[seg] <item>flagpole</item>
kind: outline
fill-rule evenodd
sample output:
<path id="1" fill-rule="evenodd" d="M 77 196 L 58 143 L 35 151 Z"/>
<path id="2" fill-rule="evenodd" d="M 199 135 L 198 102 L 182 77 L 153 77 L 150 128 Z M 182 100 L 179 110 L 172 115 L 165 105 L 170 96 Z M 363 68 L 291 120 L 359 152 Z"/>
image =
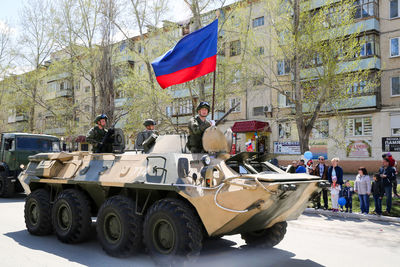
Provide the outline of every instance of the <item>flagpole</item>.
<path id="1" fill-rule="evenodd" d="M 212 101 L 212 114 L 211 119 L 214 120 L 215 104 L 215 94 L 216 78 L 216 68 L 213 73 L 213 84 Z M 216 10 L 216 18 L 218 19 L 220 15 L 220 11 L 218 10 Z"/>
<path id="2" fill-rule="evenodd" d="M 212 99 L 212 115 L 211 119 L 214 120 L 215 103 L 215 93 L 216 77 L 216 69 L 213 73 L 213 84 Z"/>

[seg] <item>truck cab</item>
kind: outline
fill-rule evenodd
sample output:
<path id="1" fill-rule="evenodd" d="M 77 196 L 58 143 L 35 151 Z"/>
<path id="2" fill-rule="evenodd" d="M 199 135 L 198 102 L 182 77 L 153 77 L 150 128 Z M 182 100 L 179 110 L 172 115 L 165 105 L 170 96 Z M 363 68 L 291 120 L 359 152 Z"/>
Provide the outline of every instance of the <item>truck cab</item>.
<path id="1" fill-rule="evenodd" d="M 23 190 L 17 178 L 22 169 L 21 170 L 21 165 L 26 166 L 29 162 L 28 157 L 35 154 L 45 152 L 60 152 L 60 139 L 54 136 L 38 134 L 18 133 L 0 133 L 0 197 L 12 197 L 15 192 L 22 192 Z"/>

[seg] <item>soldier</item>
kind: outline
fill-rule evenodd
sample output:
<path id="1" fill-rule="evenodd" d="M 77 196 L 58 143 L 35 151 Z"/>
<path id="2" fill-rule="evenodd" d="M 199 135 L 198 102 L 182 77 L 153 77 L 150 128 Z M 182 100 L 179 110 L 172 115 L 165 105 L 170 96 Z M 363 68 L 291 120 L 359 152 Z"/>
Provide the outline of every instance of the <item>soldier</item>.
<path id="1" fill-rule="evenodd" d="M 147 119 L 143 124 L 144 125 L 146 129 L 138 134 L 135 143 L 135 149 L 144 149 L 143 144 L 146 139 L 150 137 L 152 133 L 156 133 L 155 129 L 155 125 L 156 125 L 155 121 L 151 119 Z"/>
<path id="2" fill-rule="evenodd" d="M 196 109 L 198 115 L 190 119 L 188 124 L 189 132 L 188 141 L 187 146 L 192 153 L 201 153 L 205 152 L 203 147 L 202 140 L 203 135 L 205 130 L 212 125 L 216 125 L 214 121 L 208 121 L 206 118 L 210 110 L 210 106 L 208 102 L 200 102 Z"/>
<path id="3" fill-rule="evenodd" d="M 107 133 L 107 131 L 105 128 L 108 119 L 107 115 L 103 114 L 102 114 L 100 115 L 99 115 L 95 118 L 94 123 L 97 124 L 97 125 L 90 129 L 86 136 L 86 139 L 88 143 L 92 144 L 93 147 L 92 151 L 96 153 L 103 152 L 103 142 L 104 138 Z"/>

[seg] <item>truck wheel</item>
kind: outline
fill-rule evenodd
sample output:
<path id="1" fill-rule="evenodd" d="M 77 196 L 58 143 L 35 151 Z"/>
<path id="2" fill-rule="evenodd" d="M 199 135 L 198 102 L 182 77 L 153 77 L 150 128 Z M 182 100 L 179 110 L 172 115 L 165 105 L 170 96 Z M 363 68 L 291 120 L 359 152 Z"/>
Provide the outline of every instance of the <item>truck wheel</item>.
<path id="1" fill-rule="evenodd" d="M 29 233 L 35 235 L 47 235 L 52 233 L 51 212 L 50 196 L 48 192 L 44 189 L 38 189 L 33 192 L 27 196 L 25 203 L 24 213 L 25 221 L 26 226 Z"/>
<path id="2" fill-rule="evenodd" d="M 190 257 L 194 258 L 199 255 L 202 247 L 202 238 L 203 238 L 201 225 L 199 219 L 188 205 L 182 201 L 177 199 L 162 199 L 153 204 L 146 215 L 144 223 L 144 241 L 149 252 L 160 265 L 166 265 L 175 263 Z"/>
<path id="3" fill-rule="evenodd" d="M 10 181 L 12 180 L 8 178 L 5 171 L 1 171 L 3 172 L 0 172 L 0 197 L 6 197 L 6 198 L 14 196 L 15 190 L 15 186 L 13 182 Z"/>
<path id="4" fill-rule="evenodd" d="M 106 200 L 100 208 L 97 219 L 97 234 L 104 251 L 110 255 L 116 257 L 121 257 L 128 256 L 133 253 L 138 251 L 141 247 L 142 241 L 142 230 L 143 218 L 135 213 L 135 202 L 129 198 L 124 196 L 115 196 Z"/>
<path id="5" fill-rule="evenodd" d="M 55 232 L 59 240 L 65 243 L 78 243 L 87 239 L 90 234 L 91 221 L 90 202 L 83 192 L 75 189 L 67 189 L 59 194 L 54 203 L 52 211 L 52 221 Z"/>
<path id="6" fill-rule="evenodd" d="M 241 234 L 242 239 L 244 239 L 247 245 L 256 247 L 265 248 L 271 248 L 281 242 L 286 232 L 287 224 L 286 220 L 285 222 L 280 222 L 275 224 L 271 227 L 269 228 L 251 232 Z"/>

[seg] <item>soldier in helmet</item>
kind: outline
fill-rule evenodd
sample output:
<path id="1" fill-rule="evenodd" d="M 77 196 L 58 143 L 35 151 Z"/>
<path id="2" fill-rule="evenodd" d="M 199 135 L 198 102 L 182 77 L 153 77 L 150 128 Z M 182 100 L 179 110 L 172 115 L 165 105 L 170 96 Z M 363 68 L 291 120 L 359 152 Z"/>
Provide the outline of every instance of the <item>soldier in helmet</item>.
<path id="1" fill-rule="evenodd" d="M 204 151 L 202 140 L 203 135 L 205 130 L 210 126 L 215 124 L 214 121 L 210 121 L 206 118 L 210 111 L 210 106 L 208 102 L 201 101 L 196 109 L 197 115 L 191 118 L 188 123 L 189 133 L 187 146 L 192 153 L 203 153 Z"/>
<path id="2" fill-rule="evenodd" d="M 151 119 L 148 119 L 144 121 L 143 125 L 144 125 L 146 129 L 138 134 L 135 143 L 135 149 L 144 149 L 143 144 L 146 139 L 150 137 L 152 133 L 157 133 L 155 130 L 155 125 L 156 125 L 155 121 Z"/>
<path id="3" fill-rule="evenodd" d="M 94 122 L 96 125 L 92 128 L 89 131 L 86 136 L 86 139 L 88 143 L 92 144 L 93 148 L 93 152 L 103 152 L 103 142 L 104 138 L 107 133 L 107 129 L 105 129 L 106 123 L 107 125 L 108 116 L 104 114 L 100 114 L 102 115 L 98 115 L 95 119 Z"/>

